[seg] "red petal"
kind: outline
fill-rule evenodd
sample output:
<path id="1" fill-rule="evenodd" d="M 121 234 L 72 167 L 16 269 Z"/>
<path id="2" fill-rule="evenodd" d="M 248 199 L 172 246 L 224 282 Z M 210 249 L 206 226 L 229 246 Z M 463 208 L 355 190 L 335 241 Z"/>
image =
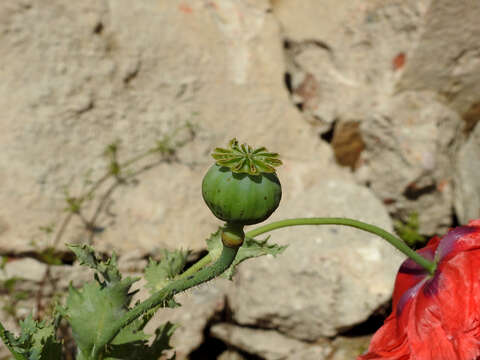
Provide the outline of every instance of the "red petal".
<path id="1" fill-rule="evenodd" d="M 392 360 L 408 360 L 410 352 L 408 341 L 404 327 L 399 326 L 395 313 L 392 313 L 385 321 L 384 325 L 376 332 L 371 341 L 368 353 L 357 358 L 357 360 L 385 359 Z"/>
<path id="2" fill-rule="evenodd" d="M 480 219 L 469 223 L 473 231 L 469 232 L 464 228 L 457 228 L 444 237 L 447 241 L 439 245 L 439 238 L 433 238 L 426 247 L 418 251 L 426 255 L 442 246 L 437 255 L 442 255 L 434 277 L 424 276 L 411 264 L 406 261 L 402 266 L 396 280 L 394 295 L 394 310 L 382 326 L 373 337 L 367 354 L 360 356 L 358 360 L 384 359 L 389 360 L 470 360 L 480 358 Z"/>
<path id="3" fill-rule="evenodd" d="M 408 326 L 407 335 L 412 351 L 413 358 L 443 360 L 462 360 L 475 359 L 480 353 L 480 251 L 473 251 L 459 254 L 449 261 L 439 265 L 437 287 L 435 294 L 421 290 L 413 304 Z"/>

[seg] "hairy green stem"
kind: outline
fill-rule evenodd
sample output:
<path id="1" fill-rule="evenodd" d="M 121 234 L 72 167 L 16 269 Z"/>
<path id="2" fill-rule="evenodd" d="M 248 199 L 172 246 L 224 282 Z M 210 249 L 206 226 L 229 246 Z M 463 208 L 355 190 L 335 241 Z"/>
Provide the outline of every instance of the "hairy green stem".
<path id="1" fill-rule="evenodd" d="M 425 269 L 433 276 L 436 267 L 435 263 L 425 258 L 413 250 L 400 239 L 392 234 L 379 227 L 356 220 L 345 218 L 296 218 L 273 222 L 259 227 L 246 233 L 246 237 L 254 237 L 276 229 L 293 226 L 306 225 L 340 225 L 352 227 L 374 234 L 384 239 L 407 256 Z"/>
<path id="2" fill-rule="evenodd" d="M 304 225 L 342 225 L 354 227 L 377 235 L 385 239 L 403 253 L 423 267 L 433 275 L 435 268 L 435 264 L 420 255 L 408 247 L 402 240 L 382 229 L 378 227 L 355 220 L 346 218 L 301 218 L 297 219 L 290 219 L 274 222 L 249 231 L 245 233 L 245 237 L 252 238 L 270 231 L 284 227 Z M 212 260 L 211 254 L 207 254 L 195 263 L 183 273 L 179 277 L 179 279 L 187 277 L 193 274 L 210 263 Z"/>
<path id="3" fill-rule="evenodd" d="M 120 330 L 150 310 L 153 309 L 178 293 L 208 281 L 220 275 L 229 268 L 234 260 L 239 248 L 224 246 L 222 252 L 219 258 L 211 265 L 202 269 L 195 273 L 186 277 L 183 276 L 173 281 L 161 290 L 151 296 L 146 300 L 139 304 L 129 311 L 111 327 L 115 330 L 107 334 L 103 334 L 103 338 L 100 346 L 93 351 L 92 359 L 97 359 L 105 345 L 111 343 Z"/>
<path id="4" fill-rule="evenodd" d="M 176 278 L 178 279 L 183 279 L 194 274 L 209 264 L 212 260 L 210 253 L 200 259 L 192 265 L 185 271 Z"/>

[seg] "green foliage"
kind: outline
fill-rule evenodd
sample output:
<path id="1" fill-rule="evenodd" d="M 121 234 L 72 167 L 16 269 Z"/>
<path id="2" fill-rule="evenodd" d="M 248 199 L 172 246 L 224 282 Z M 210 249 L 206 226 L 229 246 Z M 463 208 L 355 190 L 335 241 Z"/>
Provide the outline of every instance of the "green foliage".
<path id="1" fill-rule="evenodd" d="M 197 130 L 197 126 L 193 123 L 187 120 L 183 125 L 175 129 L 170 133 L 165 134 L 162 138 L 156 141 L 156 145 L 151 150 L 152 153 L 157 153 L 164 156 L 168 159 L 172 159 L 175 155 L 177 150 L 182 147 L 186 145 L 195 135 Z M 188 133 L 182 137 L 180 134 L 182 131 Z M 197 114 L 191 114 L 194 115 L 199 115 Z"/>
<path id="2" fill-rule="evenodd" d="M 118 161 L 117 154 L 118 156 L 118 152 L 120 145 L 120 140 L 117 139 L 112 143 L 108 145 L 107 146 L 104 151 L 104 155 L 108 160 L 108 170 L 109 174 L 115 177 L 119 177 L 120 176 L 121 166 Z"/>
<path id="3" fill-rule="evenodd" d="M 428 239 L 419 233 L 419 222 L 418 213 L 412 212 L 408 217 L 405 222 L 399 221 L 395 221 L 394 226 L 396 232 L 402 240 L 404 240 L 409 246 L 414 248 L 423 246 Z"/>
<path id="4" fill-rule="evenodd" d="M 79 261 L 80 265 L 84 265 L 96 271 L 95 278 L 99 284 L 104 287 L 108 285 L 112 285 L 117 283 L 121 281 L 121 275 L 118 269 L 117 264 L 117 258 L 115 253 L 113 253 L 111 258 L 106 260 L 105 262 L 98 259 L 93 248 L 85 244 L 81 245 L 69 244 L 67 246 L 73 251 Z M 104 280 L 104 283 L 98 278 L 98 274 L 101 274 Z"/>
<path id="5" fill-rule="evenodd" d="M 7 265 L 8 260 L 8 256 L 1 256 L 0 261 L 0 270 L 4 270 L 6 263 Z"/>
<path id="6" fill-rule="evenodd" d="M 53 325 L 35 321 L 30 314 L 25 320 L 20 322 L 21 332 L 17 338 L 11 333 L 6 330 L 0 324 L 0 336 L 4 343 L 10 351 L 16 360 L 57 360 L 61 359 L 61 344 L 55 339 L 55 330 Z"/>
<path id="7" fill-rule="evenodd" d="M 286 246 L 280 246 L 276 244 L 269 244 L 268 241 L 269 237 L 263 240 L 258 240 L 246 237 L 236 256 L 234 261 L 222 276 L 231 280 L 234 274 L 236 266 L 248 259 L 267 255 L 271 255 L 275 256 L 282 253 L 286 248 Z M 217 232 L 213 233 L 207 241 L 208 250 L 212 259 L 216 259 L 221 255 L 222 247 L 221 233 L 219 229 Z"/>
<path id="8" fill-rule="evenodd" d="M 81 356 L 87 358 L 105 343 L 104 334 L 111 332 L 116 320 L 127 312 L 133 293 L 129 293 L 131 286 L 137 279 L 128 278 L 122 279 L 117 267 L 115 254 L 105 262 L 98 259 L 93 249 L 87 245 L 69 245 L 70 249 L 75 253 L 81 265 L 89 267 L 95 270 L 95 281 L 84 284 L 82 288 L 78 290 L 70 287 L 65 308 L 60 312 L 66 317 L 72 328 L 73 336 L 79 349 Z M 104 280 L 99 278 L 100 274 Z"/>
<path id="9" fill-rule="evenodd" d="M 168 322 L 156 329 L 151 345 L 148 345 L 145 338 L 136 340 L 134 338 L 126 339 L 128 341 L 125 341 L 117 336 L 113 344 L 108 349 L 106 353 L 106 360 L 121 359 L 129 360 L 134 359 L 158 359 L 164 352 L 164 351 L 172 349 L 170 344 L 170 339 L 177 327 L 178 326 Z M 175 360 L 175 354 L 173 356 L 165 360 Z"/>
<path id="10" fill-rule="evenodd" d="M 103 286 L 97 282 L 91 282 L 87 283 L 79 290 L 70 287 L 66 305 L 63 314 L 67 319 L 72 329 L 74 339 L 83 357 L 88 358 L 107 342 L 103 335 L 110 333 L 116 321 L 128 311 L 128 306 L 131 300 L 130 288 L 135 279 L 127 278 L 127 279 Z"/>
<path id="11" fill-rule="evenodd" d="M 47 224 L 49 225 L 39 226 L 39 230 L 47 234 L 50 234 L 54 232 L 55 228 L 55 224 Z"/>
<path id="12" fill-rule="evenodd" d="M 157 262 L 151 259 L 145 270 L 145 278 L 147 282 L 147 288 L 149 288 L 151 293 L 157 292 L 163 288 L 181 272 L 185 266 L 187 259 L 188 251 L 177 250 L 173 251 L 164 250 L 162 258 L 160 262 Z"/>
<path id="13" fill-rule="evenodd" d="M 3 288 L 9 293 L 13 292 L 15 288 L 15 286 L 20 279 L 21 278 L 16 277 L 12 277 L 4 280 L 3 284 Z"/>
<path id="14" fill-rule="evenodd" d="M 65 211 L 70 212 L 74 214 L 79 214 L 81 208 L 82 202 L 82 200 L 78 198 L 70 196 L 67 194 L 65 194 L 65 201 L 67 205 L 67 208 L 66 206 Z"/>
<path id="15" fill-rule="evenodd" d="M 143 329 L 153 315 L 156 308 L 151 310 L 121 329 L 109 345 L 107 335 L 117 332 L 118 320 L 130 310 L 130 303 L 135 292 L 131 292 L 131 285 L 139 279 L 129 278 L 123 279 L 118 269 L 115 253 L 111 258 L 104 261 L 100 260 L 89 245 L 69 245 L 81 264 L 95 270 L 95 281 L 84 284 L 82 288 L 78 290 L 70 287 L 65 308 L 61 309 L 61 313 L 68 321 L 72 329 L 72 333 L 79 350 L 78 359 L 91 359 L 100 354 L 104 357 L 112 359 L 154 359 L 159 357 L 164 350 L 170 349 L 169 339 L 175 329 L 174 325 L 167 323 L 156 330 L 151 346 L 148 345 L 150 335 L 144 334 Z M 160 273 L 164 274 L 167 279 L 179 272 L 186 262 L 182 259 L 185 255 L 181 252 L 166 253 L 164 264 L 151 262 L 149 273 L 151 279 L 160 281 Z"/>

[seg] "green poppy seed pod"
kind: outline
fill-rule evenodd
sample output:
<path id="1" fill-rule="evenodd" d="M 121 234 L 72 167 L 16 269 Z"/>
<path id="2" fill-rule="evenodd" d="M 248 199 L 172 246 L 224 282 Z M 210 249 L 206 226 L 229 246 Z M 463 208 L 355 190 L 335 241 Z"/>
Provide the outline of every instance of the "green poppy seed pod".
<path id="1" fill-rule="evenodd" d="M 275 167 L 281 164 L 277 153 L 270 153 L 263 147 L 255 150 L 243 143 L 240 147 L 234 138 L 230 143 L 230 149 L 217 148 L 212 155 L 217 162 L 207 172 L 202 183 L 202 195 L 207 205 L 216 217 L 226 222 L 241 225 L 250 225 L 264 221 L 274 212 L 280 203 L 282 192 L 280 183 L 275 171 Z"/>

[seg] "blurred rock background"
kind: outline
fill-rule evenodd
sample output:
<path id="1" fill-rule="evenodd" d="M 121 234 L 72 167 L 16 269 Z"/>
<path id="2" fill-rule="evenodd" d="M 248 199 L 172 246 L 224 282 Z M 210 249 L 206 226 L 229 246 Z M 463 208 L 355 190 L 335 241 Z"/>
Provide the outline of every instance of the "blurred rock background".
<path id="1" fill-rule="evenodd" d="M 418 233 L 427 237 L 445 232 L 448 227 L 480 217 L 480 41 L 480 2 L 467 0 L 139 0 L 83 0 L 79 2 L 30 0 L 3 0 L 0 5 L 0 251 L 3 256 L 0 317 L 13 330 L 17 319 L 33 310 L 36 315 L 45 312 L 49 299 L 61 296 L 70 281 L 80 283 L 89 277 L 73 263 L 63 243 L 90 242 L 102 253 L 118 252 L 124 272 L 140 272 L 149 256 L 158 258 L 162 248 L 191 248 L 193 261 L 205 250 L 205 238 L 221 224 L 209 213 L 200 195 L 200 180 L 211 162 L 209 151 L 234 137 L 281 153 L 285 165 L 278 170 L 285 193 L 280 208 L 271 219 L 299 216 L 351 216 L 392 230 L 392 221 L 404 221 L 418 213 Z M 233 283 L 218 280 L 177 297 L 184 307 L 160 311 L 154 321 L 175 320 L 182 324 L 175 337 L 178 359 L 352 359 L 367 348 L 369 336 L 385 317 L 396 271 L 403 257 L 380 240 L 351 229 L 327 227 L 286 229 L 272 233 L 272 241 L 290 246 L 279 258 L 256 259 L 242 265 Z M 160 151 L 136 162 L 131 172 L 98 184 L 95 194 L 79 204 L 74 201 L 107 172 L 109 166 L 147 152 L 153 147 Z"/>

